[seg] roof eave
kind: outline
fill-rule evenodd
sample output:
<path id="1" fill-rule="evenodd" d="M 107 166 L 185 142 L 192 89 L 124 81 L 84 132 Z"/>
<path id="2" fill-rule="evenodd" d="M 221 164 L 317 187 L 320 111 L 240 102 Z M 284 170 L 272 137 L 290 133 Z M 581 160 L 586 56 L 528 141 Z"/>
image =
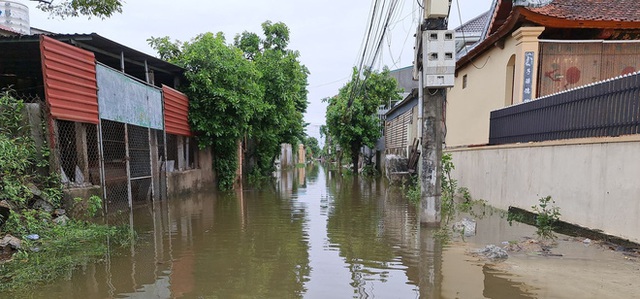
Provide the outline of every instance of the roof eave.
<path id="1" fill-rule="evenodd" d="M 610 29 L 640 29 L 640 22 L 608 20 L 576 20 L 566 19 L 550 16 L 535 12 L 525 8 L 520 9 L 521 15 L 528 20 L 546 27 L 559 28 L 587 28 Z"/>
<path id="2" fill-rule="evenodd" d="M 514 7 L 510 15 L 502 26 L 494 33 L 481 42 L 464 56 L 459 59 L 456 64 L 456 71 L 464 66 L 472 60 L 483 53 L 501 39 L 511 33 L 519 22 L 525 20 L 542 26 L 556 28 L 588 28 L 611 29 L 640 29 L 640 22 L 619 21 L 607 20 L 598 21 L 592 20 L 574 20 L 562 19 L 537 13 L 530 10 L 524 7 Z"/>
<path id="3" fill-rule="evenodd" d="M 472 49 L 463 57 L 458 60 L 456 64 L 456 71 L 464 66 L 472 60 L 493 46 L 493 45 L 512 31 L 517 23 L 522 19 L 520 6 L 513 9 L 513 13 L 509 16 L 505 22 L 496 32 L 485 39 Z"/>

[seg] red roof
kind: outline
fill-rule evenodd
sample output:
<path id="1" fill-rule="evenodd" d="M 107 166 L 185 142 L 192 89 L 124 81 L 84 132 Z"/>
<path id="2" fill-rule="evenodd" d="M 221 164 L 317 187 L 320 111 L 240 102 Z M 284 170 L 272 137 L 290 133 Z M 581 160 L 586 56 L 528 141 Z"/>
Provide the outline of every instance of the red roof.
<path id="1" fill-rule="evenodd" d="M 526 9 L 530 11 L 542 15 L 562 19 L 578 21 L 603 21 L 626 22 L 640 22 L 640 1 L 636 0 L 555 0 L 550 3 L 541 7 L 527 7 Z"/>
<path id="2" fill-rule="evenodd" d="M 545 5 L 519 5 L 513 6 L 512 0 L 494 0 L 493 14 L 487 35 L 478 45 L 457 61 L 456 69 L 461 67 L 508 35 L 526 22 L 549 28 L 589 28 L 621 30 L 640 29 L 640 0 L 553 0 Z"/>

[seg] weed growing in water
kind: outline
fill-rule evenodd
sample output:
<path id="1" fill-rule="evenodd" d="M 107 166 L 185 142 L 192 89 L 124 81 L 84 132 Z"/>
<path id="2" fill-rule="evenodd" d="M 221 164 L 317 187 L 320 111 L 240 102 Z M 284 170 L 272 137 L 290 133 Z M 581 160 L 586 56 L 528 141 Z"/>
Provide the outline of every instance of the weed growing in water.
<path id="1" fill-rule="evenodd" d="M 535 224 L 537 228 L 536 235 L 537 233 L 538 237 L 544 240 L 554 240 L 556 236 L 553 231 L 556 222 L 559 221 L 560 212 L 560 208 L 555 205 L 555 201 L 549 196 L 539 198 L 539 202 L 537 206 L 535 205 L 531 207 L 533 211 L 538 214 L 535 217 Z"/>
<path id="2" fill-rule="evenodd" d="M 11 261 L 0 264 L 0 292 L 10 291 L 20 294 L 42 283 L 49 283 L 61 277 L 70 277 L 73 270 L 80 266 L 94 262 L 107 252 L 109 244 L 119 247 L 131 244 L 135 238 L 128 226 L 108 227 L 87 222 L 71 220 L 65 225 L 56 225 L 50 224 L 48 230 L 40 231 L 39 240 L 23 239 L 21 250 L 14 254 Z"/>
<path id="3" fill-rule="evenodd" d="M 402 189 L 405 196 L 411 203 L 416 204 L 416 205 L 420 203 L 421 195 L 421 189 L 420 184 L 418 180 L 418 176 L 413 175 L 409 178 L 408 182 L 403 182 L 402 185 Z"/>

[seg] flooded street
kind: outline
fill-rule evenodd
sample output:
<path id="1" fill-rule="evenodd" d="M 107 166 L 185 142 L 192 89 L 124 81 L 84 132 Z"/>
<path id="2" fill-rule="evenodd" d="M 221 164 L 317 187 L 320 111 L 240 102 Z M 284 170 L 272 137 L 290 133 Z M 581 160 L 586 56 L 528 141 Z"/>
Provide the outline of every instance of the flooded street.
<path id="1" fill-rule="evenodd" d="M 478 222 L 477 235 L 463 239 L 455 238 L 445 244 L 433 236 L 437 230 L 420 227 L 416 220 L 416 209 L 403 198 L 399 189 L 388 187 L 383 179 L 339 178 L 319 165 L 281 173 L 276 184 L 258 189 L 245 186 L 244 191 L 225 195 L 212 192 L 137 207 L 129 217 L 139 237 L 135 244 L 74 272 L 68 277 L 52 285 L 38 289 L 32 296 L 38 298 L 360 298 L 630 298 L 640 293 L 640 263 L 613 251 L 562 236 L 555 251 L 563 257 L 544 257 L 527 252 L 513 254 L 504 262 L 492 263 L 470 255 L 469 250 L 534 236 L 534 228 L 523 224 L 508 225 L 503 212 L 488 209 Z"/>

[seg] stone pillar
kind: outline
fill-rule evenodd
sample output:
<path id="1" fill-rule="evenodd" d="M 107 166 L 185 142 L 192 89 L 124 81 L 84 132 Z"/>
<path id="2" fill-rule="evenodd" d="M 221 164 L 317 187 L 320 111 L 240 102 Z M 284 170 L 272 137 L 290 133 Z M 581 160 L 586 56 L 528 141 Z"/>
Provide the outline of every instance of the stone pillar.
<path id="1" fill-rule="evenodd" d="M 236 149 L 237 157 L 237 164 L 236 177 L 234 185 L 235 190 L 236 189 L 242 189 L 243 171 L 243 162 L 244 156 L 243 145 L 242 140 L 238 140 L 237 143 L 237 151 Z"/>
<path id="2" fill-rule="evenodd" d="M 84 178 L 84 182 L 90 182 L 89 171 L 89 163 L 87 145 L 87 133 L 85 125 L 81 123 L 75 121 L 75 135 L 76 145 L 77 165 L 82 173 Z M 76 180 L 77 183 L 77 177 Z"/>
<path id="3" fill-rule="evenodd" d="M 545 29 L 545 27 L 521 27 L 512 34 L 516 41 L 515 59 L 515 69 L 513 95 L 513 103 L 516 104 L 536 98 L 537 90 L 539 51 L 539 43 L 538 38 Z"/>
<path id="4" fill-rule="evenodd" d="M 159 153 L 157 135 L 154 130 L 149 130 L 150 152 L 151 169 L 152 181 L 152 198 L 159 201 L 161 192 L 160 191 L 160 165 L 161 161 L 159 161 Z"/>
<path id="5" fill-rule="evenodd" d="M 184 137 L 177 134 L 176 138 L 178 155 L 177 156 L 177 167 L 174 168 L 178 171 L 181 171 L 185 169 L 185 156 Z"/>
<path id="6" fill-rule="evenodd" d="M 306 152 L 303 144 L 299 144 L 298 147 L 298 164 L 304 164 L 306 161 Z"/>

